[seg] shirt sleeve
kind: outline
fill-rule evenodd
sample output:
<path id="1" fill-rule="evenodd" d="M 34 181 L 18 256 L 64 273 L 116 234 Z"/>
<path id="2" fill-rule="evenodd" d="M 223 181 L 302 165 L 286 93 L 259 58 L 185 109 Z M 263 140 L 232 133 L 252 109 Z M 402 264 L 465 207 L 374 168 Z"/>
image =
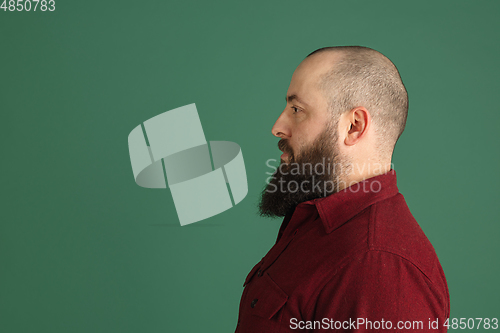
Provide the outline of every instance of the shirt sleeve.
<path id="1" fill-rule="evenodd" d="M 352 259 L 336 272 L 323 287 L 319 293 L 314 306 L 314 321 L 321 321 L 321 328 L 311 330 L 311 332 L 324 332 L 330 330 L 345 332 L 444 332 L 448 331 L 443 325 L 447 317 L 445 299 L 427 276 L 413 263 L 398 255 L 389 252 L 371 250 Z"/>

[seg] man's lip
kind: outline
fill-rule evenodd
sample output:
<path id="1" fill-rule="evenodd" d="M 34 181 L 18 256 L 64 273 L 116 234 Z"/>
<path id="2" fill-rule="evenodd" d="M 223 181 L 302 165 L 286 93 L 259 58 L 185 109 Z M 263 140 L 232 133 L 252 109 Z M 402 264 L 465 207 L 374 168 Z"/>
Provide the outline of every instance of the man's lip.
<path id="1" fill-rule="evenodd" d="M 287 158 L 288 158 L 288 154 L 285 152 L 281 155 L 281 159 L 284 160 Z"/>

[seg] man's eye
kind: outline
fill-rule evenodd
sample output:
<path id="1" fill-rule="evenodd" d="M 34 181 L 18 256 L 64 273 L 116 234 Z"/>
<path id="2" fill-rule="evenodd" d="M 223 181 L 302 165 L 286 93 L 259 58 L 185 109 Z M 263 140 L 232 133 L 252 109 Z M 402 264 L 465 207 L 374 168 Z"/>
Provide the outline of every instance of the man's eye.
<path id="1" fill-rule="evenodd" d="M 301 110 L 295 107 L 292 107 L 292 109 L 294 112 L 295 113 L 299 112 Z"/>

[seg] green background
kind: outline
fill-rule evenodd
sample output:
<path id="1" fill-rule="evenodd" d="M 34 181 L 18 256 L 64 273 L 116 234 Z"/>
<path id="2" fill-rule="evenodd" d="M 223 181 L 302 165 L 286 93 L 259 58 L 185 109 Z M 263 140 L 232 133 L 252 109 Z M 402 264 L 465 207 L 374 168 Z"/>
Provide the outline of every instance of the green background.
<path id="1" fill-rule="evenodd" d="M 435 247 L 447 278 L 451 299 L 451 317 L 500 317 L 499 254 L 500 250 L 499 201 L 499 64 L 500 3 L 496 1 L 270 1 L 56 1 L 55 12 L 0 12 L 1 221 L 0 226 L 0 332 L 234 332 L 244 277 L 274 243 L 281 220 L 258 218 L 255 208 L 267 176 L 266 160 L 280 156 L 270 129 L 285 105 L 284 98 L 293 70 L 308 53 L 320 47 L 338 45 L 362 45 L 377 49 L 396 62 L 411 97 L 407 129 L 398 143 L 393 160 L 398 176 L 398 185 L 416 219 Z M 135 126 L 159 113 L 195 102 L 208 140 L 228 140 L 241 145 L 250 189 L 245 200 L 232 209 L 199 223 L 180 228 L 169 190 L 144 189 L 134 184 L 126 137 Z"/>

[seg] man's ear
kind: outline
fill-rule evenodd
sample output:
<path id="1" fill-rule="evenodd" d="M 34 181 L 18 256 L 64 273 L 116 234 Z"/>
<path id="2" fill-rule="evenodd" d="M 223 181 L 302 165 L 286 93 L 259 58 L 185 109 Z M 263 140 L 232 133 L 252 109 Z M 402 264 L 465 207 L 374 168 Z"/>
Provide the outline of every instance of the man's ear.
<path id="1" fill-rule="evenodd" d="M 344 143 L 349 146 L 354 145 L 365 137 L 371 124 L 371 115 L 365 107 L 356 107 L 349 111 L 347 118 L 349 125 L 349 129 L 345 138 Z"/>

